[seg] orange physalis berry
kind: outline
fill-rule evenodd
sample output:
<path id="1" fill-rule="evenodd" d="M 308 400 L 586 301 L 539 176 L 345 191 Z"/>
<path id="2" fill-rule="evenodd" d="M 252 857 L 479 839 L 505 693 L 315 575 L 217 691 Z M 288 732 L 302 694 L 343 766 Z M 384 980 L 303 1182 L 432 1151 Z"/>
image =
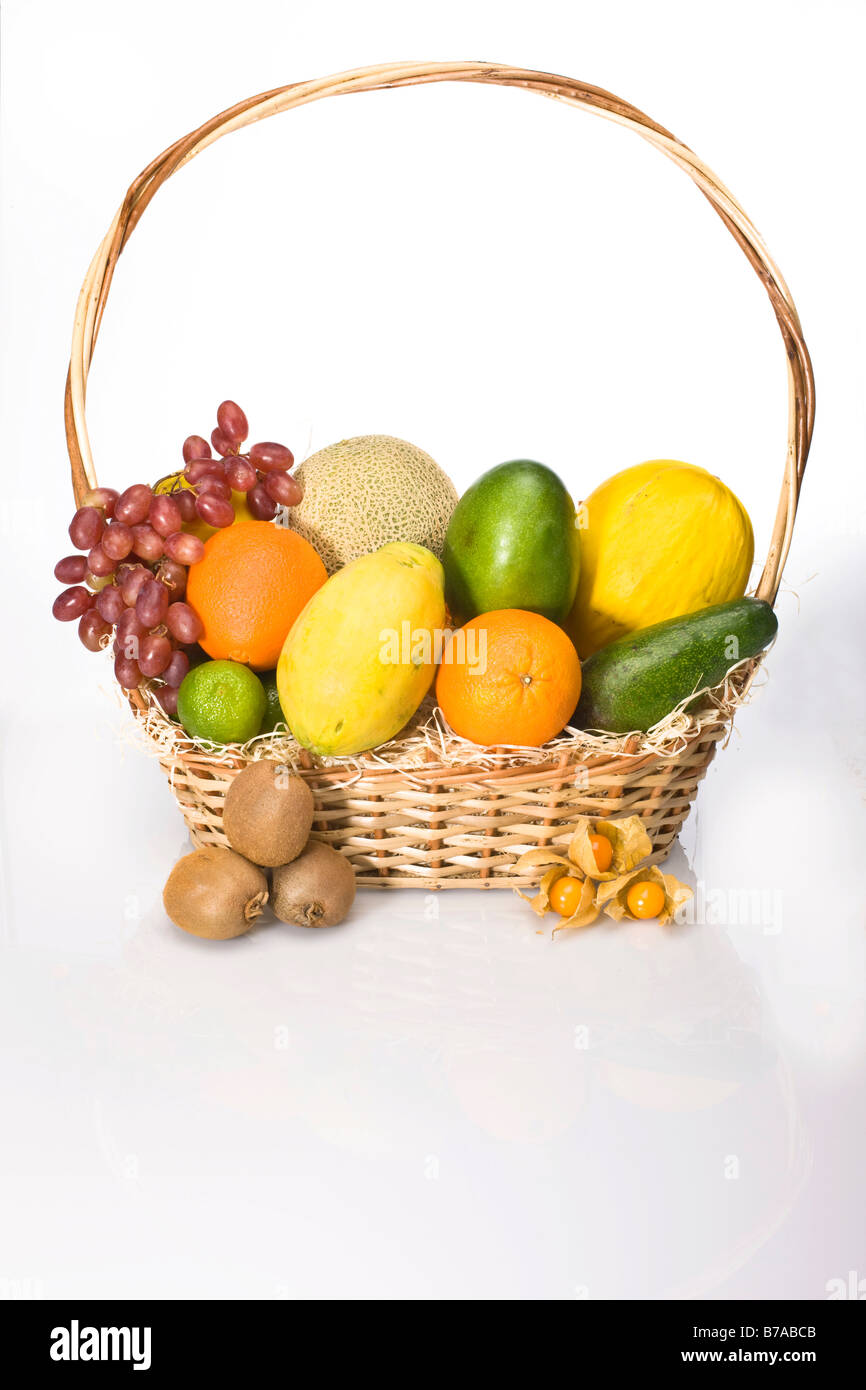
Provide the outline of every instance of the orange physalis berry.
<path id="1" fill-rule="evenodd" d="M 550 906 L 563 917 L 569 917 L 578 909 L 582 892 L 582 882 L 574 877 L 563 875 L 552 886 L 549 893 Z"/>
<path id="2" fill-rule="evenodd" d="M 664 889 L 658 884 L 652 881 L 640 881 L 631 885 L 627 892 L 626 899 L 628 908 L 633 917 L 643 920 L 657 917 L 664 910 L 665 898 Z"/>
<path id="3" fill-rule="evenodd" d="M 613 852 L 611 841 L 605 836 L 601 834 L 590 834 L 589 839 L 590 846 L 597 865 L 598 871 L 602 873 L 608 870 L 612 862 Z"/>

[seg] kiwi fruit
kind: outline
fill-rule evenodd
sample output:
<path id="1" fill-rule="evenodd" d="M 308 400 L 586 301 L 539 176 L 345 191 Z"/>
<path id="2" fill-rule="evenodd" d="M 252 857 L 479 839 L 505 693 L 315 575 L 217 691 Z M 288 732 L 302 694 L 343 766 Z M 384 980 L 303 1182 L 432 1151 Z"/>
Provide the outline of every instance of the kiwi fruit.
<path id="1" fill-rule="evenodd" d="M 319 841 L 311 841 L 294 861 L 275 868 L 272 875 L 271 905 L 276 916 L 283 922 L 308 927 L 332 926 L 341 922 L 346 916 L 354 900 L 356 888 L 355 875 L 350 862 L 336 850 Z"/>
<path id="2" fill-rule="evenodd" d="M 232 848 L 256 865 L 275 867 L 291 862 L 301 853 L 309 838 L 314 815 L 314 798 L 307 784 L 282 763 L 263 759 L 249 764 L 231 783 L 225 801 L 223 819 L 224 832 Z"/>
<path id="3" fill-rule="evenodd" d="M 229 849 L 209 845 L 180 858 L 171 871 L 162 894 L 166 913 L 178 927 L 195 936 L 217 940 L 231 939 L 247 932 L 261 913 L 268 898 L 267 876 L 260 869 Z"/>

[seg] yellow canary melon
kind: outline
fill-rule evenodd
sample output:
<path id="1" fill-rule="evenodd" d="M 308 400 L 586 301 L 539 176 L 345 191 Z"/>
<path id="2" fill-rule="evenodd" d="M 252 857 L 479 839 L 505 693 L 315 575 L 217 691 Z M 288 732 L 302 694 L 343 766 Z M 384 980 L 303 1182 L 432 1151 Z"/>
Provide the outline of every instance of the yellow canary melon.
<path id="1" fill-rule="evenodd" d="M 755 553 L 751 521 L 743 505 L 724 483 L 702 468 L 675 460 L 652 460 L 618 473 L 599 486 L 581 506 L 581 574 L 577 593 L 566 627 L 582 658 L 638 629 L 744 595 Z"/>
<path id="2" fill-rule="evenodd" d="M 449 477 L 427 453 L 406 441 L 386 435 L 366 435 L 341 441 L 318 452 L 299 465 L 294 474 L 304 490 L 303 501 L 289 512 L 290 523 L 320 554 L 330 575 L 352 561 L 393 541 L 421 545 L 440 557 L 448 526 L 459 496 Z"/>
<path id="3" fill-rule="evenodd" d="M 394 737 L 410 720 L 432 684 L 445 627 L 444 574 L 440 561 L 428 549 L 414 544 L 392 543 L 354 560 L 325 582 L 306 604 L 289 632 L 278 661 L 276 678 L 280 705 L 295 739 L 318 755 L 351 755 L 377 746 Z"/>

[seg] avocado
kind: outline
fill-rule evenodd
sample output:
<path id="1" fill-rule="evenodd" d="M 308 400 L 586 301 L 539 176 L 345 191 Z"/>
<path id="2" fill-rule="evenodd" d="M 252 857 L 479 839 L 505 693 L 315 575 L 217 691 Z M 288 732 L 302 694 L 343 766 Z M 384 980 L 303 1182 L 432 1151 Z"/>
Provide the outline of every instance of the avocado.
<path id="1" fill-rule="evenodd" d="M 500 464 L 483 474 L 466 492 L 456 506 L 446 536 L 443 554 L 446 599 L 453 617 L 461 624 L 483 613 L 504 609 L 521 609 L 537 613 L 562 624 L 573 603 L 579 577 L 580 549 L 574 504 L 561 479 L 547 466 L 531 460 L 517 460 Z"/>
<path id="2" fill-rule="evenodd" d="M 619 733 L 649 730 L 692 693 L 718 685 L 735 664 L 762 651 L 775 637 L 778 625 L 773 609 L 764 601 L 743 597 L 661 622 L 633 633 L 595 652 L 582 665 L 582 694 L 572 722 L 575 727 Z"/>

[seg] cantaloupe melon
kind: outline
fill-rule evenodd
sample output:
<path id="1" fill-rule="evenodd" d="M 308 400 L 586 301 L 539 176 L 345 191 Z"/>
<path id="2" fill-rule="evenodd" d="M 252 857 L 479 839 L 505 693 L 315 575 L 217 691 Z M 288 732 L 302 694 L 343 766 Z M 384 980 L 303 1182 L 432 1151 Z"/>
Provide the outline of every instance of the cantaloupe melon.
<path id="1" fill-rule="evenodd" d="M 367 435 L 341 441 L 309 457 L 294 472 L 304 489 L 303 501 L 289 512 L 290 525 L 309 541 L 322 557 L 329 574 L 388 543 L 403 542 L 421 545 L 440 557 L 451 516 L 459 496 L 449 477 L 426 452 L 403 440 L 385 435 Z"/>

